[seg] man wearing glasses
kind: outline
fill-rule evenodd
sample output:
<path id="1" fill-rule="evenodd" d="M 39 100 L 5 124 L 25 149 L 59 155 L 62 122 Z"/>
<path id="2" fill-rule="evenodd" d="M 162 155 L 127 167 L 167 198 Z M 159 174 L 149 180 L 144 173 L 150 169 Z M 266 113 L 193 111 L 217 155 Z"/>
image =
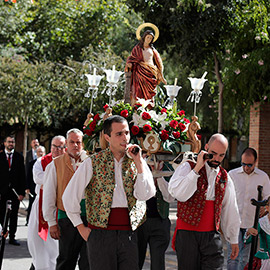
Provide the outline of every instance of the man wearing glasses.
<path id="1" fill-rule="evenodd" d="M 229 174 L 233 181 L 235 186 L 237 202 L 241 219 L 241 223 L 239 237 L 239 255 L 235 260 L 231 260 L 228 256 L 227 270 L 242 270 L 247 263 L 249 259 L 250 249 L 251 244 L 244 244 L 243 239 L 246 229 L 253 227 L 254 219 L 255 215 L 256 207 L 251 204 L 250 200 L 253 198 L 257 199 L 258 195 L 257 186 L 259 185 L 263 186 L 262 196 L 264 200 L 270 196 L 270 183 L 268 175 L 263 171 L 259 169 L 255 166 L 257 159 L 257 153 L 255 149 L 248 147 L 243 152 L 241 158 L 241 167 L 231 170 Z"/>

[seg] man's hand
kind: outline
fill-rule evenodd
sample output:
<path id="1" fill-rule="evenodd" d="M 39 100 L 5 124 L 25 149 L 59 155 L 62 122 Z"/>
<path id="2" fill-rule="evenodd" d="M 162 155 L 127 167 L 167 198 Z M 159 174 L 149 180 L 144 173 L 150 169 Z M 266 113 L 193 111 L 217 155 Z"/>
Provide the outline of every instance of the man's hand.
<path id="1" fill-rule="evenodd" d="M 81 224 L 77 226 L 77 228 L 80 234 L 85 241 L 87 241 L 91 231 L 91 229 L 85 226 L 83 225 L 85 224 Z"/>
<path id="2" fill-rule="evenodd" d="M 19 195 L 18 198 L 19 201 L 22 201 L 24 197 L 23 195 Z"/>
<path id="3" fill-rule="evenodd" d="M 238 244 L 231 244 L 231 247 L 232 251 L 230 257 L 233 261 L 234 260 L 237 258 L 239 252 L 239 248 Z"/>
<path id="4" fill-rule="evenodd" d="M 204 165 L 206 161 L 207 160 L 203 160 L 205 159 L 203 158 L 206 153 L 207 155 L 207 152 L 203 150 L 198 154 L 197 158 L 197 162 L 193 170 L 198 173 L 200 170 Z"/>
<path id="5" fill-rule="evenodd" d="M 58 225 L 53 225 L 52 227 L 51 225 L 49 229 L 51 237 L 56 240 L 59 240 L 60 238 L 60 230 Z"/>

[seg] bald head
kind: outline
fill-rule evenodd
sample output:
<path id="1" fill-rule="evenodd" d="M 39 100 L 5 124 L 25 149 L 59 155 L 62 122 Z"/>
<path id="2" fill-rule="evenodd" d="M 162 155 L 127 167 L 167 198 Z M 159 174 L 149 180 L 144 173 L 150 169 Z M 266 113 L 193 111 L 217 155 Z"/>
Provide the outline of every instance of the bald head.
<path id="1" fill-rule="evenodd" d="M 205 150 L 209 153 L 213 154 L 213 158 L 211 160 L 207 161 L 209 165 L 210 166 L 215 168 L 219 166 L 225 157 L 228 146 L 228 141 L 225 136 L 219 133 L 215 133 L 217 134 L 212 135 L 208 142 L 205 146 Z"/>
<path id="2" fill-rule="evenodd" d="M 223 144 L 226 148 L 227 151 L 228 146 L 228 141 L 226 137 L 222 134 L 218 133 L 214 134 L 210 137 L 210 138 L 208 142 L 209 147 L 212 143 L 216 142 L 217 143 Z"/>

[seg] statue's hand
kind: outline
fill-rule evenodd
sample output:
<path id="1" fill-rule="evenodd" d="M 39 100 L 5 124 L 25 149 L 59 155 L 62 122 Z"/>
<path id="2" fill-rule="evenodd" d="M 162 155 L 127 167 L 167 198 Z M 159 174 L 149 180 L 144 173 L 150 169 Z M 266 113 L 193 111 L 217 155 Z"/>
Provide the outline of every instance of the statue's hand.
<path id="1" fill-rule="evenodd" d="M 132 63 L 126 63 L 125 72 L 127 72 L 131 71 L 132 67 Z"/>

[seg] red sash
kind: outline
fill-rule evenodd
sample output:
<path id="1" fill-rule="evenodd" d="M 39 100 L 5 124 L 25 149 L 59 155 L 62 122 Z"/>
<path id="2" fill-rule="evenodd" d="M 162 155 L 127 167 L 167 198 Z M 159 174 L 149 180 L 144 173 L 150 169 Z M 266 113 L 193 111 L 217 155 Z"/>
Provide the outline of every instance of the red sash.
<path id="1" fill-rule="evenodd" d="M 42 212 L 42 205 L 43 193 L 43 189 L 40 189 L 39 200 L 39 207 L 38 212 L 39 218 L 38 231 L 38 235 L 45 241 L 47 240 L 48 232 L 48 224 L 44 219 Z M 46 167 L 52 160 L 52 155 L 50 152 L 49 154 L 41 158 L 41 163 L 43 170 L 44 172 Z"/>
<path id="2" fill-rule="evenodd" d="M 215 225 L 214 205 L 214 201 L 212 201 L 206 200 L 204 211 L 200 222 L 198 226 L 194 226 L 190 224 L 185 222 L 178 218 L 177 221 L 172 241 L 172 247 L 174 251 L 175 249 L 175 242 L 177 230 L 185 230 L 192 231 L 205 232 L 214 231 L 216 230 Z"/>
<path id="3" fill-rule="evenodd" d="M 111 230 L 131 230 L 130 220 L 129 215 L 128 208 L 111 208 L 111 211 L 109 217 L 108 224 L 107 228 L 103 228 L 88 224 L 88 227 L 92 229 Z"/>

